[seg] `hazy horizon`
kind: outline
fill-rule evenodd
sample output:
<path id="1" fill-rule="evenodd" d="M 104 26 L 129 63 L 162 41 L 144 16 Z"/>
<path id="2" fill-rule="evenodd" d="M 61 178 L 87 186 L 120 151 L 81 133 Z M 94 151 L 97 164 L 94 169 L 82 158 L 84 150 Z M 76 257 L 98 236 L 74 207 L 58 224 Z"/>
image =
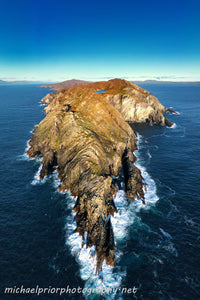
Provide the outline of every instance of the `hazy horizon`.
<path id="1" fill-rule="evenodd" d="M 74 78 L 85 80 L 103 80 L 111 78 L 125 78 L 132 81 L 149 80 L 180 81 L 200 81 L 200 39 L 199 32 L 200 22 L 199 13 L 200 3 L 194 0 L 188 1 L 170 0 L 164 3 L 156 0 L 142 2 L 127 0 L 122 2 L 118 0 L 102 1 L 98 4 L 90 0 L 85 1 L 71 2 L 62 0 L 38 1 L 26 0 L 16 1 L 12 0 L 1 4 L 0 19 L 1 32 L 0 37 L 0 79 L 10 81 L 21 80 L 51 82 L 58 82 Z"/>
<path id="2" fill-rule="evenodd" d="M 146 78 L 144 79 L 143 77 L 139 78 L 135 78 L 129 77 L 131 78 L 123 77 L 106 77 L 104 78 L 94 78 L 88 79 L 76 78 L 71 78 L 64 80 L 59 80 L 61 81 L 55 80 L 48 80 L 50 81 L 44 80 L 36 80 L 18 79 L 13 80 L 9 79 L 4 79 L 0 78 L 0 82 L 3 81 L 7 82 L 5 83 L 23 82 L 27 82 L 41 84 L 50 84 L 59 83 L 72 80 L 83 80 L 91 82 L 104 81 L 111 80 L 116 78 L 123 79 L 133 82 L 144 82 L 148 81 L 157 82 L 165 82 L 182 83 L 186 82 L 187 83 L 195 83 L 195 82 L 199 83 L 200 81 L 200 80 L 181 80 L 183 79 L 175 80 L 171 80 L 168 78 L 165 79 L 157 77 L 153 78 Z"/>

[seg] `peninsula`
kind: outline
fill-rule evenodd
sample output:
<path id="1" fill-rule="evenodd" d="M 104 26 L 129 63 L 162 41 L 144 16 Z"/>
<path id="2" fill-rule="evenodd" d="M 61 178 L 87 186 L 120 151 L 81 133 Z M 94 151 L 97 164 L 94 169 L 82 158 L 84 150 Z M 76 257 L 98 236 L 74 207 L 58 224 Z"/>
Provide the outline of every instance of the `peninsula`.
<path id="1" fill-rule="evenodd" d="M 114 197 L 117 190 L 113 182 L 113 177 L 117 177 L 122 167 L 124 172 L 125 184 L 125 192 L 130 200 L 140 199 L 145 204 L 144 194 L 143 190 L 145 183 L 138 168 L 134 165 L 136 158 L 133 152 L 137 149 L 136 134 L 130 126 L 128 122 L 164 125 L 170 126 L 174 124 L 163 115 L 169 112 L 158 100 L 158 99 L 142 88 L 128 81 L 119 79 L 115 79 L 107 81 L 92 83 L 86 83 L 65 89 L 60 90 L 56 93 L 49 94 L 42 99 L 42 103 L 47 105 L 44 110 L 47 116 L 34 129 L 27 153 L 31 158 L 38 156 L 42 156 L 42 168 L 40 174 L 41 179 L 49 175 L 56 167 L 62 184 L 59 188 L 61 191 L 70 190 L 72 195 L 77 198 L 74 209 L 76 216 L 77 231 L 84 239 L 87 234 L 86 243 L 88 247 L 95 245 L 97 257 L 97 273 L 100 269 L 105 259 L 107 264 L 113 265 L 115 260 L 115 243 L 110 216 L 116 212 Z"/>

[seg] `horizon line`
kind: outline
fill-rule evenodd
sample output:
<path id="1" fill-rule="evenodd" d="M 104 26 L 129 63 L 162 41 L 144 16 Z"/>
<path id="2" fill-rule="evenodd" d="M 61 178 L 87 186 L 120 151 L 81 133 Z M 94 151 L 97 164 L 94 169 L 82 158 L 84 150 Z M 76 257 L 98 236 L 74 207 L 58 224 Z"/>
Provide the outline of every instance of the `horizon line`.
<path id="1" fill-rule="evenodd" d="M 186 79 L 185 77 L 185 80 L 177 79 L 168 79 L 170 78 L 162 79 L 155 78 L 149 77 L 144 78 L 146 79 L 141 79 L 140 77 L 136 78 L 132 77 L 127 78 L 126 76 L 124 77 L 109 77 L 92 78 L 85 78 L 77 79 L 79 78 L 61 79 L 54 80 L 50 79 L 45 80 L 43 79 L 12 79 L 0 78 L 0 82 L 10 83 L 17 82 L 24 82 L 41 83 L 45 83 L 52 84 L 59 83 L 72 80 L 78 80 L 95 82 L 100 81 L 105 81 L 114 79 L 119 78 L 117 79 L 122 79 L 135 82 L 135 81 L 140 82 L 153 81 L 160 82 L 164 82 L 185 83 L 183 82 L 191 83 L 200 82 L 200 79 L 196 80 Z"/>

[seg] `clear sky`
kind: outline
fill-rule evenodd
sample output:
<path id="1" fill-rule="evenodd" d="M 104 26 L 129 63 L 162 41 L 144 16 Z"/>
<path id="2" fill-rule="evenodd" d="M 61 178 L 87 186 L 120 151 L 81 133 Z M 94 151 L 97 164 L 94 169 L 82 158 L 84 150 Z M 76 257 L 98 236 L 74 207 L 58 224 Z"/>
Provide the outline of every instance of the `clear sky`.
<path id="1" fill-rule="evenodd" d="M 0 79 L 9 80 L 25 80 L 61 81 L 73 78 L 93 80 L 98 80 L 116 77 L 131 79 L 155 79 L 183 81 L 188 80 L 200 80 L 200 1 L 190 0 L 137 0 L 103 0 L 99 1 L 89 0 L 0 0 Z"/>

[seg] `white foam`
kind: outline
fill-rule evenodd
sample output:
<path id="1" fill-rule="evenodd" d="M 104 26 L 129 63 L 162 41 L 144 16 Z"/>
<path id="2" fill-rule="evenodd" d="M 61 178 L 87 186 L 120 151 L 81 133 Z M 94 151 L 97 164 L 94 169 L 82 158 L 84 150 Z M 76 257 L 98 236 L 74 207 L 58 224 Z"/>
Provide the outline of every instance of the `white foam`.
<path id="1" fill-rule="evenodd" d="M 161 228 L 159 228 L 162 234 L 167 238 L 172 239 L 172 236 Z"/>
<path id="2" fill-rule="evenodd" d="M 169 127 L 166 128 L 169 129 L 175 129 L 175 132 L 173 132 L 181 138 L 184 138 L 186 134 L 186 128 L 182 126 L 178 125 L 175 123 L 174 122 L 173 126 Z M 171 137 L 171 135 L 167 135 L 165 132 L 165 137 Z M 169 131 L 168 132 L 169 134 Z"/>
<path id="3" fill-rule="evenodd" d="M 29 145 L 30 140 L 30 138 L 26 143 L 25 154 L 30 148 L 30 143 Z"/>
<path id="4" fill-rule="evenodd" d="M 152 157 L 152 156 L 149 150 L 147 151 L 147 155 L 149 158 L 150 160 Z"/>
<path id="5" fill-rule="evenodd" d="M 177 127 L 176 123 L 172 123 L 174 124 L 171 126 L 167 126 L 167 128 L 172 129 L 178 128 Z"/>
<path id="6" fill-rule="evenodd" d="M 52 178 L 53 178 L 53 185 L 56 190 L 57 193 L 57 191 L 63 194 L 63 192 L 60 192 L 58 189 L 58 188 L 61 184 L 61 182 L 58 176 L 59 174 L 57 170 L 57 166 L 54 168 L 56 168 L 49 177 Z"/>
<path id="7" fill-rule="evenodd" d="M 171 112 L 171 114 L 180 115 L 180 112 L 174 110 L 174 109 L 171 105 L 169 108 L 175 111 L 173 112 Z"/>
<path id="8" fill-rule="evenodd" d="M 174 245 L 174 242 L 173 244 L 172 239 L 171 235 L 170 235 L 162 229 L 162 231 L 160 227 L 160 230 L 162 233 L 165 238 L 166 236 L 166 239 L 164 239 L 158 240 L 158 242 L 156 246 L 154 246 L 158 249 L 163 249 L 167 252 L 177 257 L 178 257 L 178 252 Z"/>
<path id="9" fill-rule="evenodd" d="M 143 205 L 141 201 L 142 200 L 138 200 L 134 201 L 136 211 L 138 212 L 141 208 L 144 209 L 148 209 L 151 207 L 149 206 L 155 205 L 155 204 L 159 199 L 157 195 L 157 190 L 155 182 L 151 177 L 147 171 L 144 165 L 142 164 L 146 163 L 142 160 L 141 155 L 139 150 L 141 149 L 142 136 L 140 135 L 138 135 L 138 150 L 134 152 L 135 156 L 137 157 L 137 161 L 135 164 L 136 167 L 140 170 L 145 182 L 147 185 L 145 191 L 144 189 L 144 193 L 146 205 Z"/>
<path id="10" fill-rule="evenodd" d="M 25 150 L 24 154 L 20 155 L 17 156 L 17 160 L 32 160 L 35 158 L 30 158 L 27 154 L 26 152 L 30 149 L 30 147 L 29 143 L 30 139 L 26 142 L 26 146 L 24 152 Z"/>
<path id="11" fill-rule="evenodd" d="M 78 233 L 73 233 L 76 227 L 74 220 L 75 213 L 74 212 L 66 219 L 66 244 L 70 247 L 72 255 L 74 255 L 80 266 L 80 275 L 82 279 L 86 281 L 85 288 L 93 288 L 98 289 L 111 287 L 118 288 L 120 287 L 122 279 L 126 274 L 125 266 L 118 268 L 117 272 L 113 272 L 113 267 L 109 266 L 104 262 L 102 268 L 101 276 L 103 276 L 103 282 L 96 273 L 96 260 L 95 247 L 90 248 L 83 244 L 82 238 L 80 237 Z M 143 205 L 141 200 L 131 201 L 127 201 L 127 197 L 124 190 L 124 183 L 120 185 L 120 188 L 116 194 L 114 201 L 118 212 L 111 217 L 111 221 L 113 229 L 117 251 L 116 256 L 116 262 L 118 262 L 123 254 L 120 248 L 120 243 L 124 242 L 128 236 L 129 229 L 132 224 L 141 219 L 135 214 L 142 209 L 148 209 L 158 201 L 159 199 L 156 193 L 156 184 L 146 170 L 143 164 L 145 163 L 142 159 L 139 150 L 134 152 L 138 159 L 136 165 L 140 170 L 145 181 L 148 185 L 146 191 L 144 191 L 145 195 L 146 205 Z M 71 200 L 67 199 L 69 208 L 73 207 L 75 203 L 74 198 L 70 197 Z M 143 146 L 142 143 L 142 136 L 138 134 L 138 147 L 140 150 Z M 105 299 L 114 299 L 116 295 L 108 294 Z"/>
<path id="12" fill-rule="evenodd" d="M 96 274 L 96 270 L 97 260 L 94 246 L 86 248 L 85 243 L 83 246 L 83 241 L 81 236 L 77 233 L 73 233 L 76 228 L 76 224 L 73 220 L 76 213 L 72 212 L 71 216 L 68 217 L 66 221 L 66 231 L 67 235 L 66 244 L 70 247 L 72 255 L 75 256 L 76 260 L 80 266 L 80 275 L 82 279 L 86 281 L 85 288 L 95 289 L 95 290 L 99 289 L 99 294 L 101 290 L 107 288 L 116 288 L 120 287 L 122 279 L 125 275 L 125 271 L 121 270 L 117 273 L 113 273 L 113 267 L 108 265 L 104 261 L 102 266 L 102 270 L 99 275 Z M 112 217 L 112 223 L 115 235 L 116 241 L 127 235 L 126 234 L 126 230 L 128 219 L 129 218 L 123 219 L 125 215 L 125 209 L 122 209 L 119 214 L 118 212 L 115 217 Z M 118 203 L 125 200 L 123 198 L 123 191 L 119 191 L 116 197 Z M 71 200 L 67 199 L 68 207 L 71 208 L 74 206 L 75 202 L 74 198 L 70 196 Z M 116 255 L 116 260 L 119 260 L 121 253 L 118 248 Z M 107 295 L 107 299 L 114 299 L 114 295 L 111 294 Z M 114 225 L 118 223 L 119 220 L 121 224 L 117 226 Z M 103 281 L 99 278 L 103 276 Z M 116 230 L 119 226 L 120 231 Z M 122 219 L 124 224 L 121 223 Z"/>
<path id="13" fill-rule="evenodd" d="M 134 222 L 135 216 L 132 205 L 129 203 L 127 201 L 126 195 L 124 190 L 118 190 L 118 191 L 115 198 L 114 197 L 114 202 L 118 212 L 114 214 L 114 217 L 111 217 L 111 220 L 113 228 L 115 239 L 117 244 L 120 240 L 123 240 L 127 235 L 128 227 Z"/>
<path id="14" fill-rule="evenodd" d="M 35 173 L 34 178 L 31 183 L 31 185 L 33 185 L 42 184 L 46 182 L 47 178 L 47 176 L 45 176 L 41 181 L 40 177 L 40 173 L 42 169 L 42 163 L 41 163 L 37 172 Z M 41 161 L 41 159 L 39 159 L 37 160 Z"/>
<path id="15" fill-rule="evenodd" d="M 62 194 L 68 194 L 69 196 L 71 195 L 69 191 L 65 191 L 63 192 L 59 191 L 58 187 L 61 185 L 61 182 L 58 176 L 59 174 L 57 170 L 57 166 L 55 166 L 55 170 L 47 177 L 46 175 L 41 181 L 40 177 L 40 173 L 42 169 L 42 158 L 38 157 L 37 157 L 35 158 L 34 158 L 37 163 L 40 163 L 40 165 L 36 173 L 35 173 L 33 181 L 32 180 L 31 185 L 43 184 L 44 183 L 48 180 L 53 179 L 52 181 L 53 183 L 53 187 L 55 188 L 56 192 L 58 192 Z"/>
<path id="16" fill-rule="evenodd" d="M 172 254 L 177 257 L 178 257 L 178 252 L 173 243 L 171 242 L 167 243 L 169 244 L 163 246 L 164 249 L 168 252 Z"/>
<path id="17" fill-rule="evenodd" d="M 21 155 L 19 155 L 17 156 L 17 160 L 20 161 L 29 160 L 33 158 L 29 158 L 29 156 L 25 153 Z"/>

